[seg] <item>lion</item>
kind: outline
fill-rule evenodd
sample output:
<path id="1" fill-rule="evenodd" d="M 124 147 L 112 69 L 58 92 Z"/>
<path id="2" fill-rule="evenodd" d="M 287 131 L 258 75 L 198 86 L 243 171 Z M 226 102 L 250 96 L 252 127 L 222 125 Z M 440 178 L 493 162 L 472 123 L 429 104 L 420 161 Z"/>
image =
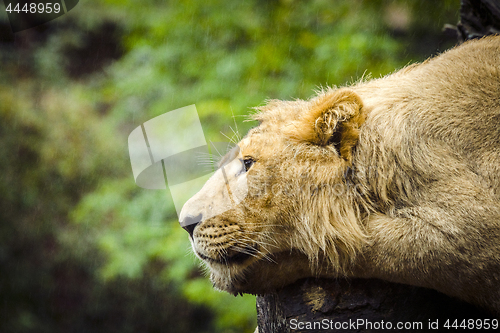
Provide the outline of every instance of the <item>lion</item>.
<path id="1" fill-rule="evenodd" d="M 312 99 L 289 101 L 271 100 L 250 117 L 259 122 L 221 161 L 220 168 L 196 195 L 186 202 L 179 217 L 182 226 L 189 232 L 193 250 L 209 269 L 214 287 L 233 294 L 245 293 L 260 294 L 272 291 L 306 277 L 323 277 L 374 278 L 433 289 L 500 314 L 500 37 L 489 37 L 468 42 L 419 64 L 414 64 L 379 79 L 361 80 L 349 87 L 321 89 Z"/>

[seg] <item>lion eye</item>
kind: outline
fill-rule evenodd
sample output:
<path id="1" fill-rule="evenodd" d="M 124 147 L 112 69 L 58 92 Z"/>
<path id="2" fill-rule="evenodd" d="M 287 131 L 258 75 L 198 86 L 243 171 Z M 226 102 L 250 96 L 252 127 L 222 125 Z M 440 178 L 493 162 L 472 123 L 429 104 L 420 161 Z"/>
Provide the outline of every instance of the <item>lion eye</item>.
<path id="1" fill-rule="evenodd" d="M 247 157 L 243 159 L 243 163 L 245 167 L 245 170 L 248 171 L 255 162 L 255 160 L 254 159 L 250 157 Z"/>

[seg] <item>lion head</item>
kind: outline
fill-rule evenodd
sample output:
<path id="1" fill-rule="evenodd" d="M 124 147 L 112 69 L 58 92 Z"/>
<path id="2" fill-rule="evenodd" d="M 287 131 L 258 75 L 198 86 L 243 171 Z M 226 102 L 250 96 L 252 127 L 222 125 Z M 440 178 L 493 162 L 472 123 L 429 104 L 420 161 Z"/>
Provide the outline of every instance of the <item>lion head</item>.
<path id="1" fill-rule="evenodd" d="M 202 189 L 185 204 L 180 215 L 181 224 L 189 232 L 194 252 L 210 269 L 212 282 L 216 288 L 233 293 L 262 293 L 290 283 L 302 277 L 319 276 L 328 272 L 344 273 L 366 240 L 365 231 L 359 221 L 362 211 L 356 203 L 356 189 L 348 179 L 354 149 L 358 139 L 359 127 L 364 123 L 365 115 L 361 98 L 350 89 L 344 88 L 337 90 L 331 89 L 321 92 L 315 97 L 307 101 L 271 101 L 251 117 L 260 122 L 221 161 L 219 169 L 207 182 Z"/>

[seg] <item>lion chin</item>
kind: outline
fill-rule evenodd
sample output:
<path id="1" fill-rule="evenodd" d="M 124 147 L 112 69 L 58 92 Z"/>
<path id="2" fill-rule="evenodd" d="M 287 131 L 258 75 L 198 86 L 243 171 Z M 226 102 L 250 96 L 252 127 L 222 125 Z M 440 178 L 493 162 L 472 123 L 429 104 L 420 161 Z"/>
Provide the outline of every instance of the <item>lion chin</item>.
<path id="1" fill-rule="evenodd" d="M 253 257 L 244 262 L 228 264 L 218 263 L 208 260 L 204 260 L 210 271 L 210 279 L 216 289 L 235 295 L 246 293 L 248 294 L 259 295 L 271 292 L 294 282 L 299 279 L 314 275 L 312 274 L 309 262 L 306 256 L 289 251 L 270 255 L 265 258 L 258 259 Z"/>

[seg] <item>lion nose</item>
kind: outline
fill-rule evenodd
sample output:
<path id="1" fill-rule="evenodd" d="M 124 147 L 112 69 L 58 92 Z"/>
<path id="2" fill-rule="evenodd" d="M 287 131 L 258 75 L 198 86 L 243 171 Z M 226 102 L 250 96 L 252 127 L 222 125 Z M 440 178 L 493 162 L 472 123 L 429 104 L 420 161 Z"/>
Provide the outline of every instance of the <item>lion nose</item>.
<path id="1" fill-rule="evenodd" d="M 202 214 L 200 212 L 200 214 L 194 217 L 189 215 L 185 216 L 185 217 L 181 222 L 180 220 L 181 225 L 189 234 L 192 239 L 195 227 L 201 222 L 202 218 Z"/>

